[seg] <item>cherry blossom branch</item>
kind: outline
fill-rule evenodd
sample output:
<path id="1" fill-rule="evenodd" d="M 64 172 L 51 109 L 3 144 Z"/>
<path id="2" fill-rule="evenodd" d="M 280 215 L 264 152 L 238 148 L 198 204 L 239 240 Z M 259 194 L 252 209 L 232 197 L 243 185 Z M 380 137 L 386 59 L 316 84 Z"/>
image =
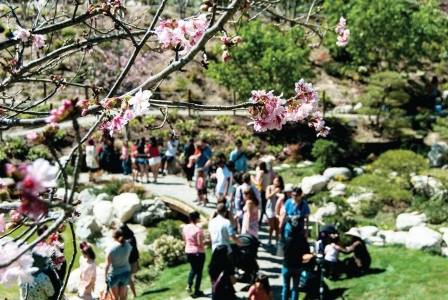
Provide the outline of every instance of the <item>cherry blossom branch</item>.
<path id="1" fill-rule="evenodd" d="M 45 232 L 30 244 L 25 247 L 9 260 L 5 262 L 0 262 L 0 269 L 3 268 L 7 267 L 13 263 L 24 254 L 29 251 L 31 250 L 38 244 L 45 239 L 52 233 L 57 230 L 57 229 L 64 221 L 66 217 L 66 213 L 63 213 Z"/>

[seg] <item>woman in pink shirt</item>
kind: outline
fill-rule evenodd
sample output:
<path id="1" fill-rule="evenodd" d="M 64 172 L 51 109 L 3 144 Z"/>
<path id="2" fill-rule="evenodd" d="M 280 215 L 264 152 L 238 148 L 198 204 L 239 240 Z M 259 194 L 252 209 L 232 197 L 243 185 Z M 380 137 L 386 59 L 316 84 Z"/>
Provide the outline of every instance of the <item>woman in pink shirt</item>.
<path id="1" fill-rule="evenodd" d="M 194 278 L 196 277 L 196 280 L 194 288 L 194 292 L 192 295 L 194 298 L 204 296 L 204 293 L 200 289 L 204 263 L 205 262 L 204 243 L 204 237 L 203 230 L 196 224 L 199 222 L 200 216 L 198 212 L 193 212 L 189 214 L 190 223 L 183 228 L 183 235 L 185 243 L 185 250 L 187 257 L 188 261 L 191 266 L 191 268 L 188 279 L 188 290 L 191 294 L 193 285 Z"/>

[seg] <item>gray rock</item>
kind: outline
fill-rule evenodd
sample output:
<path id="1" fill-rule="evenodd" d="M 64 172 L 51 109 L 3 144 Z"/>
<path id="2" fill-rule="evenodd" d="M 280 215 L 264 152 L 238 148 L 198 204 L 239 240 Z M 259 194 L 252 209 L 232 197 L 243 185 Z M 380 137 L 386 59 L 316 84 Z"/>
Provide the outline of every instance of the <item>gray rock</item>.
<path id="1" fill-rule="evenodd" d="M 78 195 L 78 200 L 82 202 L 83 203 L 90 203 L 95 201 L 96 196 L 91 189 L 83 189 Z"/>
<path id="2" fill-rule="evenodd" d="M 133 222 L 140 224 L 144 226 L 149 226 L 157 222 L 166 218 L 170 212 L 170 209 L 166 206 L 164 202 L 156 199 L 157 200 L 145 200 L 141 202 L 142 210 L 134 215 L 133 218 Z"/>
<path id="3" fill-rule="evenodd" d="M 371 236 L 365 239 L 366 243 L 381 247 L 385 245 L 385 242 L 383 238 L 379 236 Z"/>
<path id="4" fill-rule="evenodd" d="M 92 216 L 85 215 L 81 215 L 81 216 L 76 222 L 75 231 L 78 237 L 83 240 L 91 238 L 96 236 L 100 234 L 101 232 L 101 228 L 94 217 Z"/>
<path id="5" fill-rule="evenodd" d="M 423 213 L 413 212 L 411 213 L 403 213 L 397 216 L 396 223 L 396 229 L 400 231 L 403 230 L 407 230 L 411 228 L 412 227 L 423 225 L 426 223 L 427 218 L 425 214 Z"/>
<path id="6" fill-rule="evenodd" d="M 335 203 L 331 202 L 330 202 L 326 204 L 326 205 L 319 208 L 318 209 L 314 215 L 313 219 L 314 218 L 316 220 L 322 220 L 323 217 L 332 216 L 336 214 L 337 212 L 337 207 Z"/>
<path id="7" fill-rule="evenodd" d="M 363 227 L 359 227 L 358 229 L 362 239 L 367 239 L 371 237 L 376 236 L 379 231 L 378 227 L 374 226 L 361 226 Z"/>
<path id="8" fill-rule="evenodd" d="M 408 232 L 402 231 L 394 231 L 389 230 L 385 231 L 380 231 L 377 235 L 383 237 L 384 240 L 386 245 L 405 245 L 408 236 Z"/>
<path id="9" fill-rule="evenodd" d="M 102 201 L 95 201 L 93 205 L 93 213 L 98 223 L 102 225 L 109 226 L 111 225 L 113 220 L 114 214 L 114 212 L 112 204 L 110 201 L 100 200 Z"/>
<path id="10" fill-rule="evenodd" d="M 356 176 L 358 176 L 364 174 L 364 169 L 361 167 L 357 167 L 353 168 L 353 170 Z"/>
<path id="11" fill-rule="evenodd" d="M 444 142 L 438 142 L 431 145 L 431 149 L 428 153 L 428 155 L 429 163 L 430 167 L 440 167 L 446 163 L 447 162 L 448 150 L 448 144 Z"/>
<path id="12" fill-rule="evenodd" d="M 352 175 L 351 170 L 345 167 L 330 167 L 332 168 L 328 168 L 324 171 L 323 176 L 328 177 L 326 178 L 331 179 L 340 178 L 345 180 L 350 178 Z"/>
<path id="13" fill-rule="evenodd" d="M 95 199 L 95 201 L 109 201 L 111 200 L 111 196 L 109 194 L 105 193 L 100 193 L 102 194 L 97 195 Z"/>
<path id="14" fill-rule="evenodd" d="M 431 197 L 438 194 L 442 193 L 445 190 L 442 183 L 440 181 L 435 178 L 429 176 L 419 175 L 413 175 L 415 176 L 411 176 L 411 183 L 414 188 L 418 193 Z"/>
<path id="15" fill-rule="evenodd" d="M 114 213 L 121 222 L 125 222 L 131 219 L 136 212 L 140 210 L 141 206 L 140 205 L 140 200 L 136 193 L 123 193 L 118 195 L 113 198 L 112 203 L 114 209 Z"/>
<path id="16" fill-rule="evenodd" d="M 409 230 L 406 242 L 406 248 L 412 249 L 423 250 L 429 250 L 437 252 L 441 251 L 442 238 L 441 234 L 436 231 L 429 228 L 423 225 L 419 226 L 413 227 Z"/>
<path id="17" fill-rule="evenodd" d="M 323 190 L 326 186 L 328 182 L 328 178 L 326 176 L 318 175 L 314 175 L 312 176 L 305 177 L 302 179 L 301 186 L 302 190 L 305 195 L 307 194 L 311 194 L 319 192 Z"/>

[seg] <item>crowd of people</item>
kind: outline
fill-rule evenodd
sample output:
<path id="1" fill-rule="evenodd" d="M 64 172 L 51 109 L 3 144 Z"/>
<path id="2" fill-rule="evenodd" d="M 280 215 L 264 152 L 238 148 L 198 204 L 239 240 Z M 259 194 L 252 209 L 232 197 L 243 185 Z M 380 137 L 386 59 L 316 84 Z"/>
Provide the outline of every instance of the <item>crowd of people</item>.
<path id="1" fill-rule="evenodd" d="M 153 137 L 147 143 L 145 137 L 133 144 L 124 143 L 121 152 L 122 171 L 132 176 L 135 181 L 148 182 L 150 171 L 155 183 L 160 173 L 164 174 L 169 164 L 179 160 L 189 185 L 196 188 L 198 205 L 209 206 L 211 197 L 216 198 L 216 212 L 207 225 L 211 240 L 207 242 L 200 224 L 200 215 L 196 212 L 190 213 L 190 223 L 184 227 L 182 231 L 185 243 L 185 253 L 191 268 L 187 281 L 187 288 L 192 297 L 200 297 L 204 294 L 201 290 L 202 275 L 205 262 L 205 244 L 209 242 L 213 251 L 208 271 L 212 285 L 212 300 L 229 300 L 236 299 L 234 285 L 237 279 L 242 279 L 241 274 L 237 273 L 240 252 L 241 237 L 248 236 L 257 239 L 260 227 L 265 223 L 268 228 L 268 241 L 266 246 L 275 249 L 276 254 L 283 257 L 281 273 L 282 281 L 282 300 L 297 300 L 307 266 L 315 266 L 320 258 L 325 275 L 331 278 L 337 278 L 344 273 L 350 276 L 362 275 L 370 267 L 370 257 L 363 241 L 353 231 L 346 234 L 352 238 L 352 243 L 348 246 L 344 246 L 340 243 L 338 233 L 334 227 L 323 227 L 319 235 L 317 244 L 311 248 L 308 239 L 308 218 L 310 214 L 310 208 L 300 188 L 284 182 L 283 177 L 274 173 L 271 159 L 259 159 L 253 172 L 249 171 L 249 158 L 240 140 L 235 141 L 235 148 L 227 155 L 220 153 L 214 155 L 211 147 L 204 139 L 196 142 L 192 138 L 184 145 L 180 160 L 177 156 L 181 150 L 176 136 L 172 135 L 163 149 L 159 140 Z M 116 299 L 126 299 L 128 284 L 135 296 L 132 274 L 137 270 L 138 253 L 131 254 L 136 248 L 121 229 L 114 232 L 116 246 L 108 251 L 106 272 L 108 277 L 108 288 Z M 249 290 L 249 300 L 272 300 L 273 296 L 269 281 L 265 275 L 255 272 L 256 276 L 248 277 L 253 284 Z M 101 151 L 95 150 L 95 143 L 89 141 L 86 151 L 86 165 L 93 171 L 97 167 L 108 165 L 102 159 L 114 156 L 103 152 L 113 148 L 113 141 L 105 141 Z M 92 289 L 92 270 L 90 266 L 94 260 L 92 253 L 82 250 L 85 262 L 81 264 L 85 274 L 83 281 L 84 300 Z M 353 257 L 339 261 L 339 253 L 353 253 Z M 258 271 L 256 260 L 251 269 Z M 99 153 L 98 159 L 94 156 Z"/>

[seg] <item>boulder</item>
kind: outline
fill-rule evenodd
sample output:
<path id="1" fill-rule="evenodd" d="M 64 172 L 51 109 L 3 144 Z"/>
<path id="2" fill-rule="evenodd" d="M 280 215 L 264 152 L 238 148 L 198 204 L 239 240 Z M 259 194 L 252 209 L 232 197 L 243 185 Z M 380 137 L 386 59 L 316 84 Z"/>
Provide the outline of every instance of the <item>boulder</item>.
<path id="1" fill-rule="evenodd" d="M 345 195 L 346 185 L 343 183 L 335 181 L 330 181 L 327 186 L 327 188 L 330 192 L 330 196 L 331 198 Z"/>
<path id="2" fill-rule="evenodd" d="M 361 102 L 356 103 L 353 107 L 353 111 L 356 112 L 362 108 L 363 106 Z"/>
<path id="3" fill-rule="evenodd" d="M 362 239 L 366 240 L 367 239 L 371 237 L 376 236 L 379 231 L 379 229 L 375 226 L 361 226 L 363 227 L 359 227 L 358 229 Z"/>
<path id="4" fill-rule="evenodd" d="M 83 240 L 91 238 L 101 233 L 101 229 L 100 225 L 96 221 L 95 217 L 87 215 L 81 215 L 81 216 L 76 222 L 75 230 L 76 234 L 79 238 Z"/>
<path id="5" fill-rule="evenodd" d="M 95 201 L 93 205 L 93 213 L 99 224 L 107 226 L 111 225 L 113 220 L 114 214 L 114 210 L 111 202 L 109 201 L 102 200 L 100 201 Z"/>
<path id="6" fill-rule="evenodd" d="M 408 235 L 406 239 L 406 248 L 412 249 L 423 250 L 429 250 L 439 252 L 441 251 L 441 246 L 442 238 L 441 234 L 436 231 L 429 228 L 423 225 L 413 227 L 409 230 Z"/>
<path id="7" fill-rule="evenodd" d="M 115 214 L 121 222 L 125 222 L 131 219 L 136 212 L 140 210 L 140 200 L 136 193 L 123 193 L 114 197 L 112 202 Z"/>
<path id="8" fill-rule="evenodd" d="M 314 175 L 312 176 L 308 176 L 303 178 L 301 183 L 301 187 L 304 194 L 311 194 L 319 192 L 323 190 L 326 186 L 329 180 L 326 176 L 318 175 Z"/>
<path id="9" fill-rule="evenodd" d="M 96 197 L 97 196 L 93 193 L 92 189 L 83 189 L 78 195 L 78 200 L 82 203 L 91 203 L 95 201 Z"/>
<path id="10" fill-rule="evenodd" d="M 324 171 L 323 176 L 327 177 L 329 179 L 338 179 L 340 178 L 345 180 L 350 178 L 352 174 L 350 170 L 351 169 L 349 169 L 345 167 L 330 167 L 332 168 L 328 168 Z"/>
<path id="11" fill-rule="evenodd" d="M 364 201 L 368 201 L 373 199 L 374 195 L 372 192 L 364 192 L 366 193 L 357 194 L 350 196 L 347 200 L 350 206 L 354 207 L 357 206 L 360 202 Z"/>
<path id="12" fill-rule="evenodd" d="M 448 257 L 448 247 L 443 247 L 441 250 L 441 255 L 447 257 Z"/>
<path id="13" fill-rule="evenodd" d="M 305 160 L 300 162 L 295 166 L 298 168 L 302 168 L 307 167 L 313 165 L 313 162 L 312 162 L 308 160 Z"/>
<path id="14" fill-rule="evenodd" d="M 438 142 L 431 145 L 431 149 L 428 153 L 428 155 L 429 163 L 430 167 L 440 167 L 446 163 L 448 154 L 448 144 L 444 142 Z"/>
<path id="15" fill-rule="evenodd" d="M 110 203 L 111 197 L 109 194 L 106 193 L 102 193 L 98 195 L 97 195 L 95 199 L 95 201 L 109 201 Z"/>
<path id="16" fill-rule="evenodd" d="M 170 209 L 166 206 L 164 202 L 158 199 L 153 200 L 143 200 L 141 203 L 142 211 L 137 213 L 133 215 L 133 222 L 140 224 L 144 226 L 150 226 L 156 222 L 162 220 L 166 218 L 170 212 Z"/>
<path id="17" fill-rule="evenodd" d="M 324 206 L 319 208 L 314 215 L 314 219 L 317 220 L 322 220 L 323 217 L 335 215 L 337 212 L 337 207 L 335 203 L 331 202 L 329 202 Z"/>
<path id="18" fill-rule="evenodd" d="M 385 242 L 383 238 L 379 236 L 371 236 L 365 239 L 364 239 L 366 243 L 371 244 L 375 246 L 379 246 L 381 247 L 385 245 Z"/>
<path id="19" fill-rule="evenodd" d="M 345 196 L 345 191 L 331 190 L 329 195 L 331 199 L 332 198 Z"/>
<path id="20" fill-rule="evenodd" d="M 410 213 L 403 213 L 397 216 L 396 223 L 396 229 L 400 231 L 401 230 L 407 230 L 411 228 L 412 227 L 423 225 L 426 223 L 427 218 L 425 214 L 416 212 L 412 212 Z"/>
<path id="21" fill-rule="evenodd" d="M 64 199 L 65 189 L 63 188 L 59 188 L 56 190 L 55 197 L 60 199 Z M 75 192 L 73 198 L 74 200 L 78 200 L 79 198 L 79 193 Z M 69 188 L 67 191 L 67 197 L 69 197 L 71 193 L 71 191 Z"/>
<path id="22" fill-rule="evenodd" d="M 402 231 L 396 231 L 387 230 L 383 231 L 380 231 L 377 235 L 383 237 L 386 246 L 387 245 L 405 245 L 408 234 L 408 232 Z"/>
<path id="23" fill-rule="evenodd" d="M 355 175 L 358 176 L 362 175 L 363 173 L 364 175 L 364 169 L 361 167 L 355 167 L 353 170 Z"/>
<path id="24" fill-rule="evenodd" d="M 333 113 L 340 114 L 348 114 L 353 112 L 353 106 L 350 104 L 343 104 L 335 107 L 332 111 Z"/>
<path id="25" fill-rule="evenodd" d="M 435 178 L 429 176 L 421 175 L 415 175 L 411 177 L 411 183 L 415 190 L 419 193 L 431 197 L 435 195 L 439 194 L 444 191 L 444 189 L 443 185 L 440 181 Z"/>

